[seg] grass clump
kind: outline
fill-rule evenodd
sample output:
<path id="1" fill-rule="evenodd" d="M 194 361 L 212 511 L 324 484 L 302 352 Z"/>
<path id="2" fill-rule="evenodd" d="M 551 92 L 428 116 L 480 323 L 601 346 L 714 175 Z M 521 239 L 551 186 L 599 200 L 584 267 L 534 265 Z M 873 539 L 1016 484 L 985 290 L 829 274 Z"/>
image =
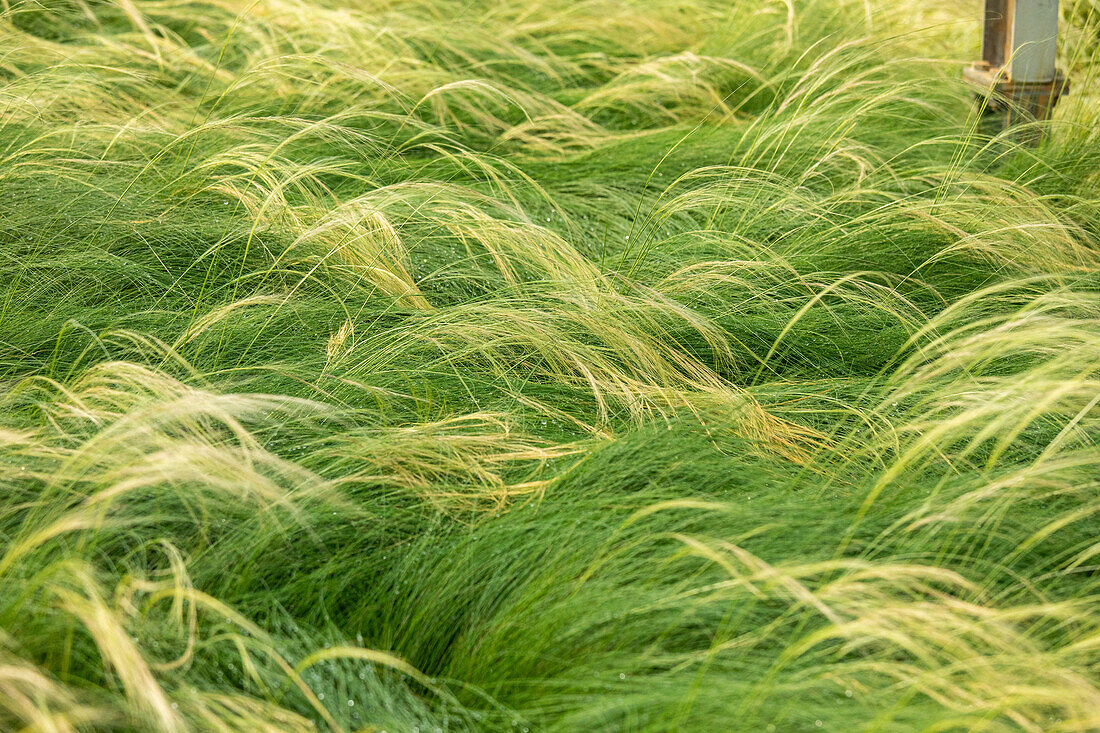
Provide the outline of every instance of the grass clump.
<path id="1" fill-rule="evenodd" d="M 1038 147 L 984 127 L 959 76 L 959 60 L 976 56 L 978 8 L 943 2 L 615 2 L 406 0 L 360 4 L 307 1 L 14 0 L 0 17 L 0 728 L 14 730 L 769 730 L 1092 730 L 1099 729 L 1100 191 L 1095 48 L 1100 11 L 1092 0 L 1065 9 L 1062 65 L 1075 81 Z"/>

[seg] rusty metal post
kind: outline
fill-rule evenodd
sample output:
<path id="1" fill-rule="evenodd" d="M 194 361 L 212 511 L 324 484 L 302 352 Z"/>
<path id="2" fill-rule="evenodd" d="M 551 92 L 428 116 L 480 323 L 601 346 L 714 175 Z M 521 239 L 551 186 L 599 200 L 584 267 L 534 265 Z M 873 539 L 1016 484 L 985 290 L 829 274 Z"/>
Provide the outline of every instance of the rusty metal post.
<path id="1" fill-rule="evenodd" d="M 1023 121 L 1048 119 L 1059 97 L 1069 91 L 1068 82 L 1056 67 L 1057 37 L 1059 13 L 1058 0 L 985 0 L 982 59 L 964 71 L 964 78 L 981 89 L 986 111 L 1000 116 L 1003 124 L 1010 125 Z"/>

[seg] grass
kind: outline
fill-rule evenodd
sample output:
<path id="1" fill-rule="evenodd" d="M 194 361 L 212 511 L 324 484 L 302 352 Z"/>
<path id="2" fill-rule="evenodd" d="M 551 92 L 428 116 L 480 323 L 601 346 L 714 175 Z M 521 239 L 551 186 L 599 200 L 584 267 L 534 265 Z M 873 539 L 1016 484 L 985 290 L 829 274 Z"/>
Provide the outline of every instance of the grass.
<path id="1" fill-rule="evenodd" d="M 1064 6 L 1061 64 L 1075 85 L 1034 147 L 1032 133 L 989 129 L 960 79 L 961 64 L 978 56 L 978 3 L 829 0 L 585 0 L 392 0 L 348 5 L 315 0 L 4 0 L 0 35 L 0 729 L 35 731 L 853 730 L 1084 731 L 1100 729 L 1100 119 L 1096 0 Z"/>

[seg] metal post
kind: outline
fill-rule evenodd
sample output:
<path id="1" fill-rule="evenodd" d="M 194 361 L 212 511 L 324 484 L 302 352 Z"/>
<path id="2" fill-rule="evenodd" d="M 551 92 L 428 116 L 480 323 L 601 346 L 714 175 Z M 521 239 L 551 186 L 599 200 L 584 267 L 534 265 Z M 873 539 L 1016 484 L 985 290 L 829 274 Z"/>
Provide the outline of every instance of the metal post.
<path id="1" fill-rule="evenodd" d="M 1009 4 L 1013 12 L 1009 78 L 1018 83 L 1052 83 L 1056 76 L 1056 55 L 1059 13 L 1059 0 L 1017 0 Z"/>
<path id="2" fill-rule="evenodd" d="M 1031 119 L 1044 120 L 1048 118 L 1059 97 L 1068 92 L 1068 82 L 1056 67 L 1057 35 L 1059 14 L 1058 0 L 986 0 L 982 52 L 983 59 L 965 70 L 964 78 L 982 89 L 988 111 L 1002 115 L 1005 125 Z"/>

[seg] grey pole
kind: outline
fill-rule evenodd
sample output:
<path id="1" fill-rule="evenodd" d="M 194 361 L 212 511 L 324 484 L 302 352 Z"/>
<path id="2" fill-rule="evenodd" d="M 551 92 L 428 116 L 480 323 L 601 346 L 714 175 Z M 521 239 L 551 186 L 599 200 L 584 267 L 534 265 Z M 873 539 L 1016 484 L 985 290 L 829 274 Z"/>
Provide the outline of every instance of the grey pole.
<path id="1" fill-rule="evenodd" d="M 1058 21 L 1059 13 L 1058 0 L 985 0 L 982 59 L 965 70 L 963 77 L 980 88 L 988 111 L 1000 114 L 1005 125 L 1030 119 L 1047 120 L 1059 97 L 1068 92 L 1068 83 L 1056 67 Z"/>

